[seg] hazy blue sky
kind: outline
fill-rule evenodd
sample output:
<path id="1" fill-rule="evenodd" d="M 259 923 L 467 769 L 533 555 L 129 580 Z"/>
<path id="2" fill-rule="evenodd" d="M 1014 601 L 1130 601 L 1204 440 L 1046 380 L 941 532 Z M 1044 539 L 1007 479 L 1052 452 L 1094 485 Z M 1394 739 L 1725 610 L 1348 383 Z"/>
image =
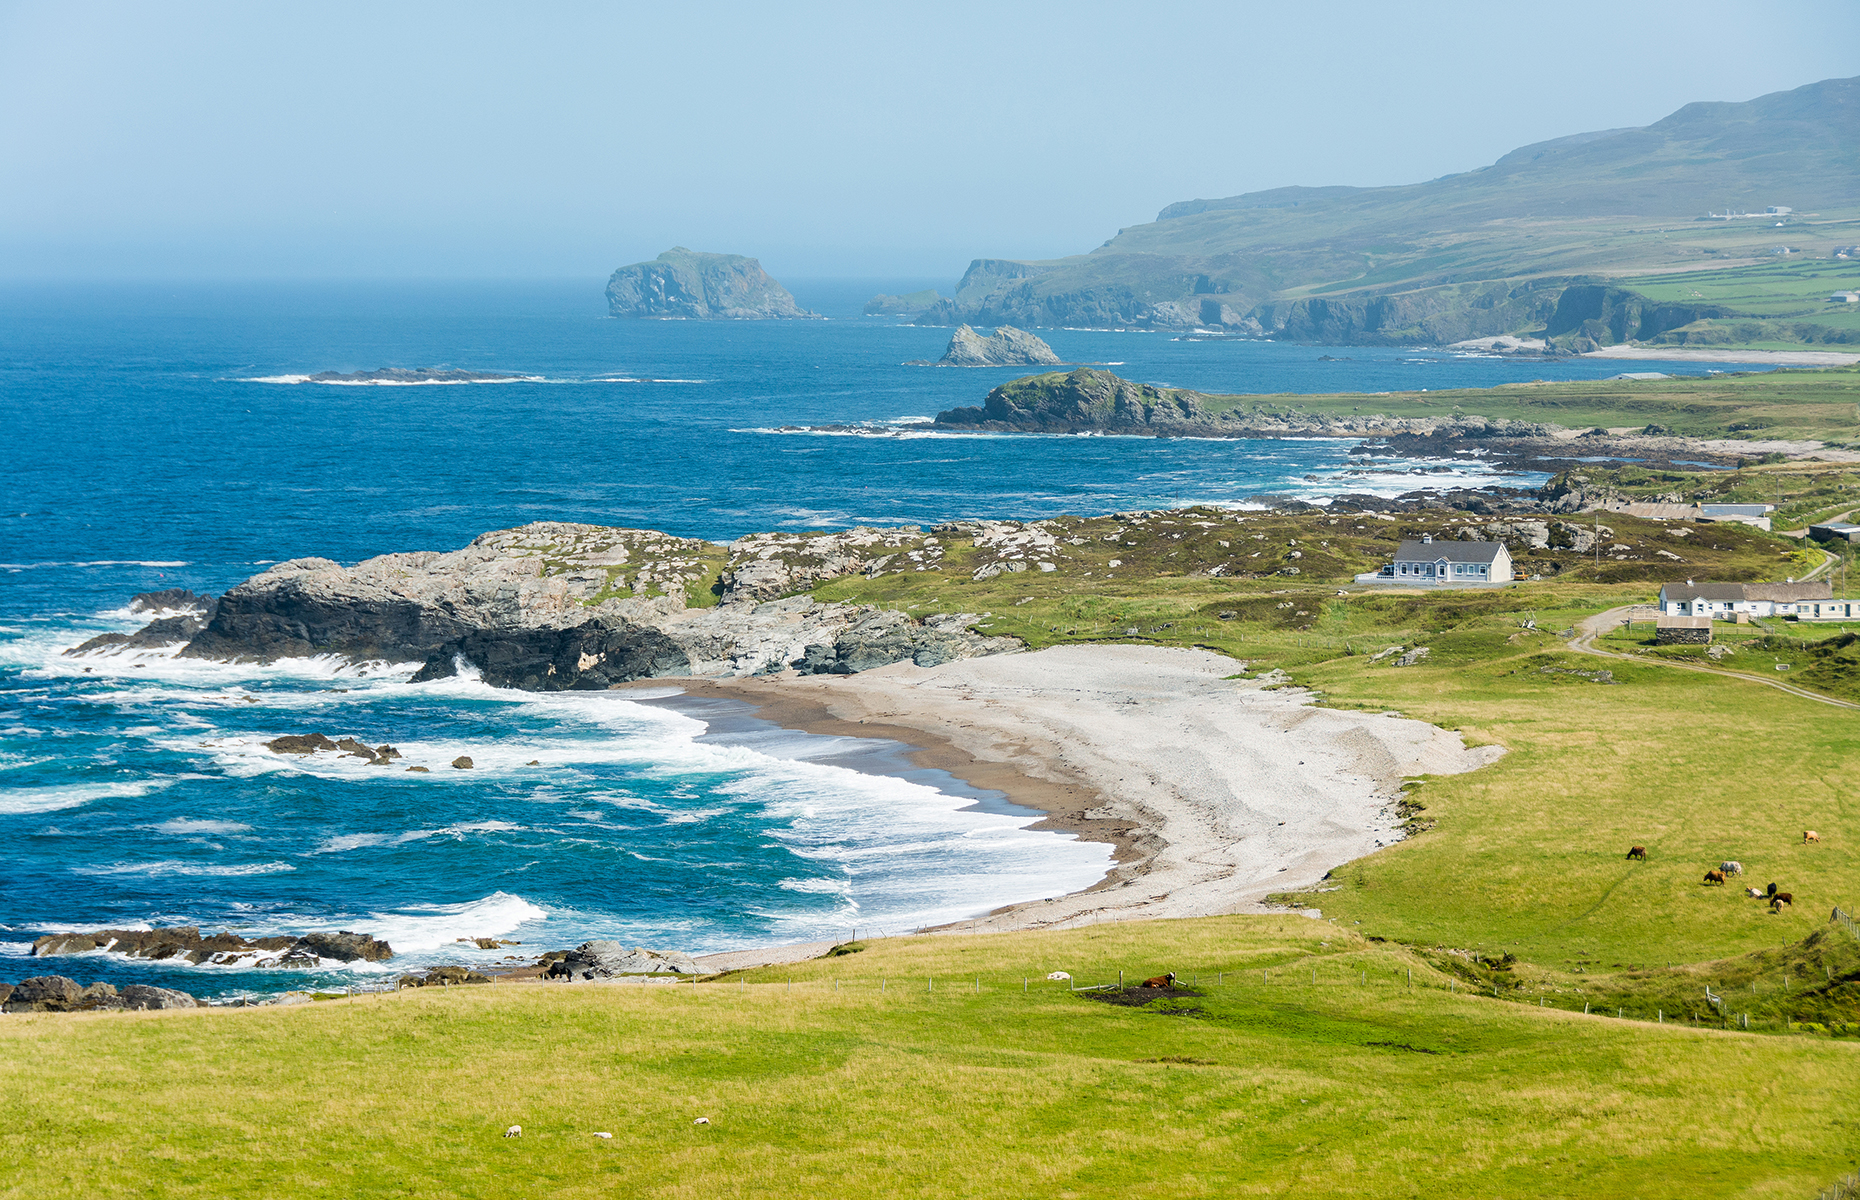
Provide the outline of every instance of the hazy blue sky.
<path id="1" fill-rule="evenodd" d="M 1650 123 L 1690 100 L 1738 100 L 1860 70 L 1860 6 L 1854 0 L 1516 5 L 1474 3 L 840 4 L 98 3 L 0 1 L 0 276 L 595 276 L 677 244 L 758 255 L 776 275 L 958 275 L 972 256 L 1046 257 L 1087 250 L 1172 201 L 1289 185 L 1405 183 L 1472 168 L 1524 143 L 1584 130 Z"/>

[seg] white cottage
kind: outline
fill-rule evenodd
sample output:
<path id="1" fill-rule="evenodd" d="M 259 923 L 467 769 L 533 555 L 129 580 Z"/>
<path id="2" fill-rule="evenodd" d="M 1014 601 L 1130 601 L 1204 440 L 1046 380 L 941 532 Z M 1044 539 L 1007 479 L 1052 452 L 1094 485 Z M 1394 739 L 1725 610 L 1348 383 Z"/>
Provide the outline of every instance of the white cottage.
<path id="1" fill-rule="evenodd" d="M 1419 541 L 1402 541 L 1392 563 L 1374 574 L 1357 577 L 1359 582 L 1388 583 L 1428 586 L 1464 586 L 1491 585 L 1511 582 L 1515 577 L 1509 553 L 1503 542 L 1436 541 L 1428 534 Z"/>
<path id="2" fill-rule="evenodd" d="M 1734 620 L 1740 616 L 1755 617 L 1793 616 L 1799 619 L 1835 619 L 1837 605 L 1846 606 L 1839 611 L 1843 615 L 1852 608 L 1848 601 L 1834 601 L 1829 582 L 1804 582 L 1725 584 L 1687 582 L 1683 584 L 1664 584 L 1659 597 L 1660 613 L 1667 615 L 1712 617 L 1717 619 Z"/>

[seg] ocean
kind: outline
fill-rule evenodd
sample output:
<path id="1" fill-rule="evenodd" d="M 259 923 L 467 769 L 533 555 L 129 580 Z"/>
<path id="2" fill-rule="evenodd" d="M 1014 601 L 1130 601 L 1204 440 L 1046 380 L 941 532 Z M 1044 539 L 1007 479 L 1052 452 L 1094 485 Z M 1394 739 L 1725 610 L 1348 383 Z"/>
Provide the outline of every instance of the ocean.
<path id="1" fill-rule="evenodd" d="M 926 286 L 921 280 L 835 281 L 793 285 L 798 300 L 831 320 L 737 324 L 608 320 L 599 280 L 534 283 L 6 285 L 0 300 L 0 943 L 0 980 L 45 973 L 172 986 L 215 997 L 372 981 L 433 961 L 482 962 L 601 937 L 690 953 L 906 930 L 1088 886 L 1110 865 L 1107 846 L 1026 828 L 1040 815 L 907 761 L 895 744 L 777 730 L 741 706 L 650 703 L 613 694 L 525 695 L 464 678 L 414 686 L 408 669 L 365 672 L 323 659 L 246 667 L 144 657 L 71 659 L 61 651 L 99 632 L 140 627 L 124 605 L 133 593 L 175 586 L 217 593 L 280 559 L 316 555 L 350 563 L 385 551 L 458 548 L 482 531 L 543 519 L 596 522 L 723 540 L 753 531 L 1083 513 L 1366 491 L 1392 495 L 1426 484 L 1537 483 L 1471 463 L 1394 463 L 1376 475 L 1344 474 L 1350 442 L 1172 440 L 934 434 L 926 420 L 1023 371 L 904 367 L 940 355 L 949 333 L 858 314 L 868 295 Z M 1220 392 L 1369 392 L 1615 375 L 1621 362 L 1540 362 L 1424 350 L 1180 341 L 1166 333 L 1040 331 L 1060 355 L 1145 381 Z M 256 936 L 336 928 L 371 932 L 396 947 L 392 962 L 283 972 L 132 962 L 101 956 L 30 960 L 31 939 L 50 931 L 179 924 Z M 261 743 L 292 731 L 350 735 L 440 758 L 469 754 L 474 770 L 415 775 L 274 756 Z M 278 380 L 387 366 L 512 372 L 535 382 L 347 387 Z M 458 938 L 519 940 L 522 949 L 477 950 Z M 862 423 L 855 433 L 797 428 Z"/>

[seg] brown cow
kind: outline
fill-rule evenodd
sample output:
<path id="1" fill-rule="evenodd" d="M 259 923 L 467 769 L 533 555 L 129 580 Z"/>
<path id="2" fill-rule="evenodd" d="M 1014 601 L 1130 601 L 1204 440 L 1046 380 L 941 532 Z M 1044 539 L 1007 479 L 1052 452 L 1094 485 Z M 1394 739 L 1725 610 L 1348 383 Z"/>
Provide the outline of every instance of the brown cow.
<path id="1" fill-rule="evenodd" d="M 1804 844 L 1813 843 L 1818 843 L 1820 839 L 1818 832 L 1810 830 L 1804 832 Z"/>
<path id="2" fill-rule="evenodd" d="M 1771 899 L 1771 906 L 1773 910 L 1779 911 L 1781 906 L 1787 904 L 1792 907 L 1793 898 L 1792 893 L 1784 892 L 1776 892 Z"/>
<path id="3" fill-rule="evenodd" d="M 1147 988 L 1167 989 L 1173 986 L 1177 978 L 1175 972 L 1170 972 L 1163 976 L 1146 979 L 1141 986 Z"/>
<path id="4" fill-rule="evenodd" d="M 1726 883 L 1726 876 L 1724 872 L 1720 870 L 1708 870 L 1704 876 L 1703 883 L 1708 885 L 1711 884 L 1717 884 L 1722 885 Z"/>
<path id="5" fill-rule="evenodd" d="M 1630 848 L 1625 857 L 1630 860 L 1637 859 L 1642 861 L 1646 861 L 1647 855 L 1645 847 L 1637 845 Z"/>

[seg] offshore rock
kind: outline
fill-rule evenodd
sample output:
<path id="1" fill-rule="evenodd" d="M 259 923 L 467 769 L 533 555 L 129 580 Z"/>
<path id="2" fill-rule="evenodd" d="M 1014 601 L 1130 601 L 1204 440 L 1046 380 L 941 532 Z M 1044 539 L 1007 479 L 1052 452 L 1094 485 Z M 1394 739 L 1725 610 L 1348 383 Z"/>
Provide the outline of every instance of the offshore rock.
<path id="1" fill-rule="evenodd" d="M 983 406 L 960 408 L 937 414 L 938 426 L 970 426 L 1030 432 L 1074 432 L 1087 431 L 1153 432 L 1210 424 L 1200 393 L 1131 382 L 1106 371 L 1081 368 L 1068 373 L 1035 376 L 1001 385 L 989 393 Z"/>
<path id="2" fill-rule="evenodd" d="M 147 960 L 181 959 L 190 963 L 256 967 L 287 966 L 315 967 L 320 959 L 380 961 L 393 957 L 391 946 L 368 935 L 350 932 L 314 933 L 299 937 L 284 935 L 249 940 L 228 932 L 203 937 L 197 926 L 133 930 L 110 930 L 42 936 L 33 943 L 31 954 L 36 957 L 82 954 L 99 951 Z"/>
<path id="3" fill-rule="evenodd" d="M 955 331 L 942 358 L 933 363 L 915 362 L 909 365 L 976 367 L 1058 365 L 1061 361 L 1048 344 L 1038 337 L 1010 326 L 999 326 L 992 336 L 984 337 L 966 323 Z"/>
<path id="4" fill-rule="evenodd" d="M 696 252 L 677 246 L 654 260 L 616 269 L 606 289 L 612 317 L 672 319 L 733 319 L 818 318 L 818 314 L 801 309 L 787 290 L 764 271 L 756 259 L 739 255 Z"/>

